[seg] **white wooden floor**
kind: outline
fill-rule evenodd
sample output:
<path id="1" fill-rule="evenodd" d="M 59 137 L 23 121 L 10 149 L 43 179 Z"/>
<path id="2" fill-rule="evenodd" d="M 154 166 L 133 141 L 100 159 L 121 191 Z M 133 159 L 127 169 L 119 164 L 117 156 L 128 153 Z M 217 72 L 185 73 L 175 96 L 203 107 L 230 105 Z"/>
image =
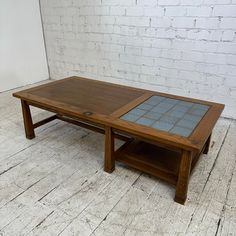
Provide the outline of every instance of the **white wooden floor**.
<path id="1" fill-rule="evenodd" d="M 103 148 L 104 144 L 103 135 L 99 134 L 59 121 L 54 121 L 40 128 L 36 132 L 37 137 L 32 141 L 25 139 L 21 112 L 20 101 L 11 96 L 13 91 L 0 93 L 0 235 L 81 235 L 106 236 L 115 235 L 140 236 L 149 235 L 236 235 L 236 121 L 221 119 L 217 124 L 214 131 L 210 150 L 208 155 L 203 155 L 196 167 L 190 181 L 187 201 L 185 207 L 173 201 L 175 189 L 169 185 L 133 169 L 116 164 L 116 170 L 111 174 L 103 173 Z M 33 108 L 33 117 L 35 122 L 49 114 L 44 111 Z"/>

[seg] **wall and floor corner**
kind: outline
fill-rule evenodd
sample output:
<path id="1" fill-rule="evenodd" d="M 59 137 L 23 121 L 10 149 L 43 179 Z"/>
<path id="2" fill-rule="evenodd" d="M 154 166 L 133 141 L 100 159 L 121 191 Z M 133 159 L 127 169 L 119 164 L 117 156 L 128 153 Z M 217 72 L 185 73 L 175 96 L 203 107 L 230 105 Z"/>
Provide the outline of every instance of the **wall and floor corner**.
<path id="1" fill-rule="evenodd" d="M 219 102 L 226 104 L 223 116 L 236 118 L 236 0 L 197 0 L 191 1 L 181 0 L 46 0 L 41 0 L 41 8 L 50 70 L 52 79 L 58 79 L 71 75 L 77 75 L 155 90 Z"/>
<path id="2" fill-rule="evenodd" d="M 48 79 L 48 72 L 45 48 L 43 37 L 42 24 L 40 15 L 39 0 L 1 0 L 0 13 L 0 92 L 33 83 Z"/>

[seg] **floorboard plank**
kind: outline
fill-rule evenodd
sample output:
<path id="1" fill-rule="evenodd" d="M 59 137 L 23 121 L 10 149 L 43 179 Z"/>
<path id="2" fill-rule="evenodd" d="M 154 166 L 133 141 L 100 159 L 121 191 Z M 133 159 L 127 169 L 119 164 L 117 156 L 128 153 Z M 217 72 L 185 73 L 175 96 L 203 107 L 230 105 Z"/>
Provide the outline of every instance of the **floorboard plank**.
<path id="1" fill-rule="evenodd" d="M 194 215 L 190 224 L 187 230 L 187 233 L 192 231 L 197 228 L 207 234 L 216 234 L 218 230 L 219 224 L 223 216 L 228 198 L 228 194 L 229 188 L 232 182 L 232 178 L 236 163 L 235 155 L 236 151 L 235 143 L 236 137 L 236 130 L 234 126 L 231 126 L 223 143 L 213 170 L 212 171 L 205 188 L 201 196 L 200 203 L 197 210 Z"/>
<path id="2" fill-rule="evenodd" d="M 31 208 L 26 209 L 18 216 L 12 221 L 7 225 L 0 230 L 6 235 L 26 235 L 30 232 L 32 228 L 37 227 L 38 224 L 52 213 L 53 212 L 49 209 L 40 204 L 34 204 L 36 205 L 29 207 Z M 34 213 L 38 212 L 37 213 L 37 214 Z"/>
<path id="3" fill-rule="evenodd" d="M 101 223 L 106 217 L 111 210 L 129 190 L 132 185 L 138 177 L 139 173 L 127 171 L 122 170 L 119 174 L 117 172 L 118 177 L 117 177 L 106 187 L 100 193 L 98 190 L 98 194 L 94 193 L 96 197 L 93 196 L 93 200 L 91 199 L 89 203 L 86 203 L 88 198 L 87 196 L 86 202 L 81 202 L 83 206 L 87 206 L 83 210 L 60 235 L 90 235 Z M 80 200 L 83 196 L 77 196 L 77 200 L 74 200 L 78 203 L 78 197 Z"/>

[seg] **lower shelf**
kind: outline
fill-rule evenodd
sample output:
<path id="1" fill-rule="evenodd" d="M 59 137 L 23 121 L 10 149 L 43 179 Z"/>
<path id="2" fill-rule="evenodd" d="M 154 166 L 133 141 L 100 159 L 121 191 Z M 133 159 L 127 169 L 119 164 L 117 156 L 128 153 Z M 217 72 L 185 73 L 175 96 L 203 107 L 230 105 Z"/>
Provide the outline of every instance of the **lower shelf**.
<path id="1" fill-rule="evenodd" d="M 170 183 L 175 185 L 177 182 L 178 175 L 180 162 L 181 158 L 181 151 L 172 151 L 141 141 L 137 140 L 133 140 L 126 143 L 122 146 L 115 152 L 115 156 L 116 160 L 147 173 L 158 177 Z"/>

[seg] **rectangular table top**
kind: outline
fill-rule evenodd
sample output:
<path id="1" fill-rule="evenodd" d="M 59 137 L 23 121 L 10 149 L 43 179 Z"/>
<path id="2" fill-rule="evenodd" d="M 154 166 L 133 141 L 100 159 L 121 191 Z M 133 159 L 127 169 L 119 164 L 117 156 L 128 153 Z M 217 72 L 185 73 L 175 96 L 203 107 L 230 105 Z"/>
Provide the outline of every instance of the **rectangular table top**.
<path id="1" fill-rule="evenodd" d="M 192 150 L 200 150 L 211 132 L 224 107 L 222 104 L 199 100 L 135 88 L 77 77 L 70 77 L 22 91 L 13 94 L 14 96 L 26 101 L 30 104 L 41 108 L 63 114 L 73 118 L 77 118 L 101 125 L 107 125 L 119 130 L 145 139 L 154 141 L 177 147 L 181 147 Z"/>

